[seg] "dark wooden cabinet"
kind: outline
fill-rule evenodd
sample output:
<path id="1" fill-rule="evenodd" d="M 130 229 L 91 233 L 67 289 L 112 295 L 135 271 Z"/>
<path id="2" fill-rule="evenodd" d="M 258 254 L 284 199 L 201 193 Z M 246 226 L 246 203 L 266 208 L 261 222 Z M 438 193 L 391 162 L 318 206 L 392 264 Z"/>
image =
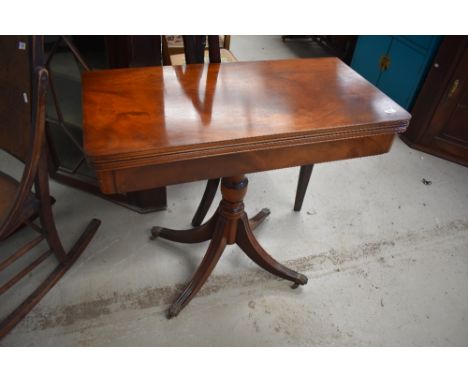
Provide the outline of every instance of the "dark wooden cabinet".
<path id="1" fill-rule="evenodd" d="M 420 150 L 468 166 L 468 36 L 449 36 L 444 38 L 418 97 L 412 110 L 413 118 L 407 131 L 402 137 L 404 141 L 412 147 Z"/>
<path id="2" fill-rule="evenodd" d="M 162 40 L 160 35 L 149 36 L 141 35 L 113 35 L 109 36 L 105 36 L 105 43 L 107 55 L 107 59 L 109 68 L 122 68 L 148 66 L 158 66 L 162 65 Z"/>
<path id="3" fill-rule="evenodd" d="M 352 59 L 358 36 L 354 35 L 309 35 L 311 36 L 303 35 L 282 35 L 283 42 L 286 42 L 286 40 L 295 39 L 310 39 L 322 47 L 325 51 L 327 53 L 333 56 L 336 56 L 349 65 Z"/>

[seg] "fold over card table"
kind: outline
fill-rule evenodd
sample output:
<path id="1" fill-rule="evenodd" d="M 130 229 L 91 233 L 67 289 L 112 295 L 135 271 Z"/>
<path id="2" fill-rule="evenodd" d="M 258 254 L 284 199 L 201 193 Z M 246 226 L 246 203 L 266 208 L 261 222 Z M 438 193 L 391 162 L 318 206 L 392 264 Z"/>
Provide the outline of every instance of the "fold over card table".
<path id="1" fill-rule="evenodd" d="M 392 100 L 339 60 L 335 58 L 319 58 L 167 67 L 154 67 L 87 72 L 83 74 L 84 142 L 85 150 L 97 173 L 103 193 L 122 193 L 205 179 L 222 178 L 222 200 L 214 216 L 199 227 L 180 231 L 153 226 L 152 236 L 185 243 L 211 242 L 197 271 L 180 296 L 169 309 L 169 317 L 176 316 L 201 288 L 212 271 L 227 245 L 236 244 L 259 266 L 272 273 L 293 282 L 293 286 L 307 284 L 307 277 L 280 264 L 263 249 L 254 236 L 253 230 L 270 212 L 265 208 L 251 220 L 247 218 L 243 202 L 248 182 L 245 174 L 262 171 L 388 153 L 396 133 L 404 132 L 411 116 Z"/>

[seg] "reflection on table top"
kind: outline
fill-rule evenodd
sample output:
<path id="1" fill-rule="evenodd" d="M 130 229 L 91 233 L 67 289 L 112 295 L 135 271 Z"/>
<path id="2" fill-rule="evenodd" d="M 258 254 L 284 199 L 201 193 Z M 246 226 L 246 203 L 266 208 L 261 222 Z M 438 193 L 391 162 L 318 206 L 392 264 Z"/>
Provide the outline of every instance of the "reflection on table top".
<path id="1" fill-rule="evenodd" d="M 84 138 L 86 152 L 95 162 L 103 158 L 162 155 L 170 153 L 199 152 L 201 157 L 209 150 L 220 150 L 236 152 L 240 147 L 262 145 L 305 137 L 334 135 L 357 136 L 363 132 L 403 128 L 407 126 L 410 116 L 407 112 L 346 65 L 336 58 L 318 58 L 221 64 L 157 67 L 97 71 L 83 73 Z"/>

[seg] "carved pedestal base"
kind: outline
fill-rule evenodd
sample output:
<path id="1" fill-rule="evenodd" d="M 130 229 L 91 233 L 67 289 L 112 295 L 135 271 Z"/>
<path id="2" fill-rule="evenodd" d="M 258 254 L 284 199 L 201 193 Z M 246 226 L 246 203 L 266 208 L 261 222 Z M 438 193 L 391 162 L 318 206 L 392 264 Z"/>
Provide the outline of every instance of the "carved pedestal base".
<path id="1" fill-rule="evenodd" d="M 236 244 L 259 266 L 275 275 L 293 282 L 293 287 L 307 284 L 307 277 L 292 270 L 279 263 L 268 254 L 256 240 L 253 231 L 270 213 L 269 209 L 264 209 L 253 218 L 249 220 L 244 210 L 243 200 L 247 190 L 248 179 L 244 175 L 240 176 L 223 178 L 221 188 L 223 198 L 214 216 L 203 225 L 189 230 L 174 230 L 158 227 L 152 227 L 152 239 L 159 237 L 176 242 L 187 243 L 196 243 L 211 240 L 209 247 L 199 267 L 193 277 L 179 297 L 168 310 L 168 318 L 176 316 L 185 307 L 204 284 L 217 263 L 227 245 Z"/>

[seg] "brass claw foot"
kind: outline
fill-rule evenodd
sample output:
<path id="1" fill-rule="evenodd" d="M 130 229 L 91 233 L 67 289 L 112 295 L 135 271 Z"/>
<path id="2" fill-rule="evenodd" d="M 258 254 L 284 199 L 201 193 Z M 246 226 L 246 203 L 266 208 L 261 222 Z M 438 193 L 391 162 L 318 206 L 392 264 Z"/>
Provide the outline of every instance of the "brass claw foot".
<path id="1" fill-rule="evenodd" d="M 151 235 L 150 240 L 154 240 L 158 238 L 159 237 L 161 232 L 163 229 L 163 227 L 156 226 L 151 229 Z"/>
<path id="2" fill-rule="evenodd" d="M 177 316 L 182 309 L 182 307 L 178 305 L 174 304 L 167 310 L 166 318 L 170 319 Z"/>
<path id="3" fill-rule="evenodd" d="M 292 285 L 291 286 L 292 289 L 296 289 L 301 285 L 306 285 L 308 281 L 308 279 L 305 275 L 301 274 L 298 274 L 298 280 Z"/>
<path id="4" fill-rule="evenodd" d="M 250 227 L 253 231 L 254 230 L 265 220 L 267 216 L 269 216 L 271 212 L 270 209 L 266 208 L 263 208 L 262 210 L 249 220 Z"/>

